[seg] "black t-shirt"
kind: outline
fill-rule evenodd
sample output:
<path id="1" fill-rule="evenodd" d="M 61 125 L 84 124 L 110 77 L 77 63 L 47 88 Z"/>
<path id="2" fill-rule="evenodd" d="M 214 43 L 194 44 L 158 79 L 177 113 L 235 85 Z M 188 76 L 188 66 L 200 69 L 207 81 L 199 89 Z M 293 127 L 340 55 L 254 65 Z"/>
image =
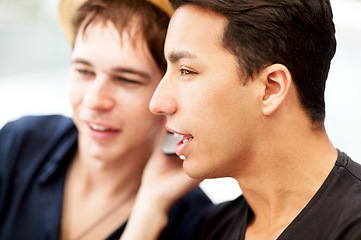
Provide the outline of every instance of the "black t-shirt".
<path id="1" fill-rule="evenodd" d="M 338 151 L 338 158 L 333 169 L 321 187 L 307 205 L 283 232 L 278 238 L 280 240 L 340 240 L 361 240 L 361 165 L 351 160 L 345 153 Z M 232 201 L 220 204 L 209 209 L 196 229 L 193 240 L 241 240 L 245 239 L 245 232 L 247 224 L 253 217 L 253 212 L 242 195 L 236 199 Z"/>

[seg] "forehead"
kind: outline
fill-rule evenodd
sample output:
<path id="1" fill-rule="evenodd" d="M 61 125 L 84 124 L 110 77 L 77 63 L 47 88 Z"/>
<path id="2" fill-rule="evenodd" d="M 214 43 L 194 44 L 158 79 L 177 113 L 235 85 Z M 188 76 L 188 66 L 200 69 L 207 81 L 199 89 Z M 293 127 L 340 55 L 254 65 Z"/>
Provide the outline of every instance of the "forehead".
<path id="1" fill-rule="evenodd" d="M 114 33 L 114 36 L 118 35 L 116 38 L 121 41 L 124 36 L 128 37 L 129 35 L 131 41 L 135 42 L 140 39 L 141 41 L 145 41 L 142 23 L 139 16 L 134 15 L 127 19 L 122 21 L 114 21 L 114 19 L 108 18 L 99 15 L 94 18 L 90 16 L 83 20 L 76 34 L 76 40 L 79 36 L 83 37 L 91 32 L 94 26 L 110 30 Z"/>
<path id="2" fill-rule="evenodd" d="M 124 29 L 121 34 L 111 21 L 104 22 L 102 21 L 93 21 L 88 25 L 80 30 L 75 42 L 73 53 L 82 50 L 86 53 L 92 53 L 99 52 L 99 54 L 107 56 L 107 54 L 112 53 L 111 55 L 121 57 L 129 55 L 141 56 L 148 57 L 152 58 L 149 51 L 145 40 L 143 36 L 140 32 L 135 30 L 136 27 Z"/>
<path id="3" fill-rule="evenodd" d="M 161 78 L 161 74 L 159 68 L 151 54 L 144 38 L 142 34 L 133 33 L 126 31 L 120 35 L 118 31 L 110 21 L 105 24 L 98 22 L 92 22 L 86 29 L 84 34 L 78 34 L 72 53 L 72 61 L 80 59 L 90 63 L 94 67 L 98 68 L 105 71 L 120 68 L 138 69 L 137 71 L 146 73 L 150 76 L 153 74 L 155 78 Z"/>
<path id="4" fill-rule="evenodd" d="M 223 34 L 228 22 L 226 17 L 218 13 L 198 6 L 190 5 L 186 5 L 177 9 L 170 22 L 166 39 L 165 50 L 166 57 L 174 51 L 186 51 L 192 53 L 202 52 L 206 50 L 210 51 L 225 50 L 222 44 Z"/>

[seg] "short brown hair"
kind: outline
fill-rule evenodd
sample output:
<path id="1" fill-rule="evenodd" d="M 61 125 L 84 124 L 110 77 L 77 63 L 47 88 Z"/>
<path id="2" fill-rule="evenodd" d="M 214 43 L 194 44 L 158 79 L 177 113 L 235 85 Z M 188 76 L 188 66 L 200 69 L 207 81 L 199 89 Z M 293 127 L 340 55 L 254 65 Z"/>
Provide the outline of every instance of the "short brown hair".
<path id="1" fill-rule="evenodd" d="M 169 21 L 169 15 L 156 6 L 149 2 L 144 0 L 89 0 L 84 2 L 77 11 L 73 19 L 73 35 L 82 34 L 79 32 L 81 27 L 84 26 L 83 33 L 84 33 L 88 25 L 96 19 L 98 19 L 105 23 L 109 21 L 113 23 L 119 33 L 122 34 L 132 20 L 136 19 L 139 23 L 141 32 L 145 39 L 151 54 L 162 72 L 166 72 L 166 63 L 163 51 L 166 33 Z M 74 46 L 76 37 L 75 36 L 71 46 Z"/>

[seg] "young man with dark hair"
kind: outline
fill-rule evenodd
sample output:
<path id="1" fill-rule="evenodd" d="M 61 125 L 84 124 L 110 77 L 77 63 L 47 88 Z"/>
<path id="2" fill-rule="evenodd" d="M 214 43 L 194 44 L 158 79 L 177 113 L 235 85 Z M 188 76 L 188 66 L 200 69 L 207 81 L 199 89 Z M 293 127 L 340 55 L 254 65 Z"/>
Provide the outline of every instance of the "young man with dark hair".
<path id="1" fill-rule="evenodd" d="M 221 204 L 207 212 L 197 227 L 194 239 L 200 240 L 271 239 L 361 239 L 361 166 L 349 158 L 346 154 L 335 148 L 327 135 L 324 125 L 325 112 L 324 93 L 330 64 L 336 49 L 335 30 L 330 2 L 326 0 L 236 0 L 180 0 L 172 2 L 175 10 L 168 29 L 165 46 L 165 55 L 168 63 L 167 72 L 159 84 L 150 104 L 150 108 L 153 113 L 167 116 L 167 130 L 183 136 L 183 140 L 178 143 L 176 151 L 183 161 L 183 168 L 189 176 L 199 179 L 225 177 L 234 177 L 238 182 L 243 194 L 236 200 Z"/>

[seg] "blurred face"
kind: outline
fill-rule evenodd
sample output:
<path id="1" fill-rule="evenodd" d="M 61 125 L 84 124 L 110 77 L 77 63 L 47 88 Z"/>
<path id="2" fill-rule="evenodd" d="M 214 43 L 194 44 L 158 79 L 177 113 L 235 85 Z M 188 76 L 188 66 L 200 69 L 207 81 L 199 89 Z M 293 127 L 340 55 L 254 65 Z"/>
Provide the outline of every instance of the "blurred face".
<path id="1" fill-rule="evenodd" d="M 234 177 L 251 153 L 253 137 L 252 130 L 256 118 L 259 113 L 254 106 L 258 104 L 257 98 L 253 97 L 255 91 L 253 82 L 243 85 L 242 80 L 236 58 L 222 46 L 222 38 L 227 19 L 222 15 L 194 6 L 186 5 L 176 11 L 171 20 L 167 35 L 165 47 L 165 54 L 168 64 L 168 68 L 155 93 L 150 104 L 151 111 L 156 114 L 162 114 L 167 116 L 167 128 L 171 131 L 183 135 L 183 140 L 177 144 L 177 154 L 185 157 L 183 165 L 188 175 L 195 178 L 206 178 L 230 176 Z"/>
<path id="2" fill-rule="evenodd" d="M 147 156 L 151 151 L 162 120 L 161 117 L 153 115 L 149 110 L 148 106 L 152 95 L 162 76 L 141 35 L 131 36 L 125 31 L 121 38 L 113 25 L 109 23 L 105 25 L 95 23 L 90 24 L 84 34 L 78 34 L 71 58 L 71 72 L 69 82 L 69 97 L 73 112 L 73 119 L 79 131 L 79 149 L 82 155 L 108 161 L 114 161 L 123 157 L 140 156 Z"/>

